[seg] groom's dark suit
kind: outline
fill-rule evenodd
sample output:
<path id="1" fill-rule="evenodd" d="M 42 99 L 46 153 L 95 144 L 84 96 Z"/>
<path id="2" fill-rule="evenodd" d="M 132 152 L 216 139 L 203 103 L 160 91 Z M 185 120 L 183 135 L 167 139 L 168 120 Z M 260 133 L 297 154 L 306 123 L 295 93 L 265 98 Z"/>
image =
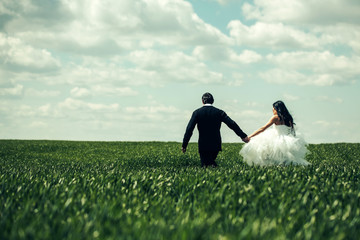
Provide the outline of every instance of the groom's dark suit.
<path id="1" fill-rule="evenodd" d="M 194 111 L 190 120 L 187 126 L 182 146 L 185 150 L 191 137 L 196 124 L 199 132 L 198 149 L 200 154 L 201 162 L 202 166 L 218 166 L 215 162 L 218 152 L 222 150 L 221 145 L 222 142 L 220 133 L 221 123 L 223 122 L 239 136 L 243 139 L 247 137 L 247 136 L 240 128 L 224 111 L 207 104 L 202 107 Z"/>

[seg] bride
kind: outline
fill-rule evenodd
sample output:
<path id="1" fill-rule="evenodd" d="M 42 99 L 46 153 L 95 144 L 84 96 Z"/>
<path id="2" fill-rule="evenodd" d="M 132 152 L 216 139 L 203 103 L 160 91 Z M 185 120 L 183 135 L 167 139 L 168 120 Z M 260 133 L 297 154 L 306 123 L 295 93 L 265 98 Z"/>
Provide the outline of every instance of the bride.
<path id="1" fill-rule="evenodd" d="M 308 151 L 306 147 L 306 143 L 303 138 L 296 136 L 293 119 L 285 105 L 282 101 L 278 101 L 273 104 L 273 115 L 269 121 L 262 127 L 257 130 L 249 136 L 250 142 L 244 145 L 240 152 L 240 154 L 248 165 L 258 165 L 262 166 L 279 165 L 309 165 L 310 163 L 305 160 L 305 156 Z M 273 126 L 272 129 L 268 127 Z"/>

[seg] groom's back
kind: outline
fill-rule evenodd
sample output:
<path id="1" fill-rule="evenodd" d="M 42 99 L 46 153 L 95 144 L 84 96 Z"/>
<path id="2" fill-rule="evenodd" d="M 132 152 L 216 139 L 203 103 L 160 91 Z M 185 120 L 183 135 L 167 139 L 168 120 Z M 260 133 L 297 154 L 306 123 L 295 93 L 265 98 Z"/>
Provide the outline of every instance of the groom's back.
<path id="1" fill-rule="evenodd" d="M 204 106 L 197 110 L 197 127 L 199 131 L 199 148 L 205 150 L 221 150 L 221 140 L 220 129 L 222 120 L 225 114 L 223 110 L 210 106 Z"/>
<path id="2" fill-rule="evenodd" d="M 198 109 L 198 115 L 197 113 L 198 121 L 198 127 L 199 131 L 203 130 L 207 130 L 207 132 L 214 132 L 219 130 L 221 125 L 222 113 L 224 113 L 223 111 L 217 108 L 210 106 L 202 106 L 204 107 Z"/>
<path id="3" fill-rule="evenodd" d="M 196 124 L 199 132 L 199 141 L 198 139 L 199 152 L 206 151 L 212 152 L 221 151 L 221 138 L 220 131 L 221 123 L 223 122 L 239 136 L 243 139 L 247 137 L 247 136 L 240 128 L 235 121 L 232 120 L 223 110 L 216 108 L 212 106 L 214 99 L 210 93 L 205 93 L 202 97 L 202 101 L 204 106 L 194 111 L 188 124 L 184 135 L 182 147 L 184 153 L 188 144 L 193 133 Z"/>

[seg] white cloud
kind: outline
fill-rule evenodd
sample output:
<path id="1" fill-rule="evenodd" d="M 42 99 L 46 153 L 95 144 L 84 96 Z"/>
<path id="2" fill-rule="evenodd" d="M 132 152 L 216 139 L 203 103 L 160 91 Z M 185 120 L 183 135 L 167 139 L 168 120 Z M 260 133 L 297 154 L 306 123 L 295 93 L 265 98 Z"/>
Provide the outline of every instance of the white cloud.
<path id="1" fill-rule="evenodd" d="M 162 106 L 154 106 L 136 107 L 126 107 L 126 112 L 131 113 L 174 113 L 178 111 L 175 107 L 171 106 L 164 106 L 160 105 Z"/>
<path id="2" fill-rule="evenodd" d="M 9 107 L 9 102 L 7 101 L 0 101 L 0 111 L 3 112 L 7 111 Z"/>
<path id="3" fill-rule="evenodd" d="M 85 61 L 76 65 L 68 65 L 58 76 L 46 79 L 47 82 L 60 83 L 66 83 L 77 86 L 96 86 L 105 84 L 112 87 L 117 85 L 126 86 L 137 86 L 142 85 L 159 86 L 159 72 L 145 70 L 136 67 L 130 68 L 123 67 L 123 63 L 116 60 L 111 61 L 110 63 L 101 61 L 98 58 L 91 61 Z"/>
<path id="4" fill-rule="evenodd" d="M 288 101 L 294 101 L 299 100 L 299 96 L 297 96 L 290 94 L 286 93 L 284 94 L 283 95 L 284 99 Z"/>
<path id="5" fill-rule="evenodd" d="M 0 88 L 0 96 L 21 96 L 23 93 L 23 87 L 24 89 L 23 85 L 17 84 L 16 86 L 9 88 Z"/>
<path id="6" fill-rule="evenodd" d="M 303 14 L 302 4 L 296 1 L 290 0 L 289 1 L 283 0 L 275 0 L 271 1 L 255 0 L 253 5 L 247 2 L 244 3 L 242 10 L 244 14 L 247 19 L 254 19 L 266 21 L 271 21 L 278 20 L 276 21 L 287 19 L 298 18 Z"/>
<path id="7" fill-rule="evenodd" d="M 232 65 L 241 63 L 242 64 L 246 64 L 255 63 L 261 60 L 262 56 L 254 51 L 248 50 L 244 50 L 239 54 L 234 51 L 234 50 L 230 48 L 225 46 L 221 47 L 215 46 L 197 46 L 193 51 L 193 55 L 197 57 L 198 59 L 203 60 L 209 60 L 221 62 Z"/>
<path id="8" fill-rule="evenodd" d="M 118 110 L 119 108 L 119 104 L 113 103 L 115 104 L 109 104 L 91 103 L 87 102 L 70 98 L 68 98 L 64 100 L 65 101 L 59 103 L 58 106 L 60 110 L 85 111 L 97 111 L 114 112 Z"/>
<path id="9" fill-rule="evenodd" d="M 123 109 L 123 114 L 121 115 L 121 119 L 124 120 L 138 123 L 151 122 L 156 125 L 155 122 L 160 122 L 170 124 L 174 127 L 174 123 L 178 129 L 179 125 L 179 122 L 184 122 L 188 121 L 188 115 L 181 110 L 176 107 L 169 105 L 165 105 L 162 103 L 154 103 L 150 105 L 140 106 L 128 106 Z"/>
<path id="10" fill-rule="evenodd" d="M 240 118 L 249 119 L 265 119 L 264 117 L 268 116 L 270 114 L 270 110 L 269 113 L 265 113 L 260 111 L 254 110 L 244 110 L 239 112 L 233 113 L 231 113 L 231 115 L 240 119 Z"/>
<path id="11" fill-rule="evenodd" d="M 254 101 L 250 102 L 246 102 L 245 105 L 245 106 L 250 107 L 255 107 L 259 106 L 259 103 L 257 102 L 252 102 Z"/>
<path id="12" fill-rule="evenodd" d="M 307 52 L 300 51 L 296 52 L 283 52 L 277 55 L 269 54 L 266 58 L 273 64 L 279 68 L 277 69 L 273 69 L 261 74 L 261 76 L 269 82 L 286 83 L 296 83 L 300 85 L 316 85 L 321 86 L 338 84 L 351 83 L 360 75 L 360 70 L 358 67 L 360 63 L 360 57 L 354 56 L 353 57 L 337 56 L 328 51 L 320 52 Z M 308 72 L 306 74 L 301 72 Z"/>
<path id="13" fill-rule="evenodd" d="M 227 84 L 230 86 L 235 86 L 235 87 L 243 85 L 244 81 L 243 76 L 241 73 L 234 72 L 233 74 L 232 72 L 232 78 L 230 82 Z"/>
<path id="14" fill-rule="evenodd" d="M 316 34 L 320 35 L 320 39 L 323 44 L 330 45 L 341 45 L 346 46 L 352 49 L 358 53 L 360 53 L 360 41 L 357 40 L 360 39 L 360 24 L 350 24 L 341 22 L 339 23 L 327 26 L 319 26 L 312 28 L 312 32 Z"/>
<path id="15" fill-rule="evenodd" d="M 51 104 L 45 104 L 47 105 L 40 106 L 38 109 L 38 110 L 40 114 L 38 115 L 43 116 L 51 116 L 52 112 L 51 113 L 52 108 Z"/>
<path id="16" fill-rule="evenodd" d="M 317 121 L 315 121 L 314 124 L 320 127 L 326 128 L 330 127 L 337 126 L 341 125 L 341 123 L 337 121 L 320 120 L 319 120 Z"/>
<path id="17" fill-rule="evenodd" d="M 296 24 L 324 24 L 331 25 L 339 22 L 360 23 L 359 17 L 360 7 L 360 2 L 355 0 L 321 0 L 317 1 L 309 0 L 274 0 L 270 1 L 266 0 L 254 0 L 253 4 L 245 3 L 242 8 L 243 12 L 248 19 L 254 19 L 269 22 L 278 22 L 278 21 Z"/>
<path id="18" fill-rule="evenodd" d="M 32 88 L 27 88 L 29 89 L 25 89 L 25 96 L 36 97 L 41 97 L 45 98 L 52 97 L 56 97 L 60 95 L 61 93 L 60 91 L 54 90 L 39 90 Z"/>
<path id="19" fill-rule="evenodd" d="M 343 44 L 350 47 L 360 53 L 360 45 L 358 40 L 360 36 L 360 29 L 359 25 L 360 21 L 359 15 L 360 9 L 360 2 L 352 0 L 332 0 L 328 1 L 322 0 L 318 1 L 306 0 L 276 0 L 272 1 L 262 0 L 255 0 L 252 4 L 248 3 L 244 3 L 242 9 L 243 13 L 247 19 L 257 20 L 256 24 L 248 28 L 244 27 L 238 22 L 233 23 L 230 28 L 239 43 L 247 42 L 241 38 L 241 34 L 247 34 L 258 36 L 252 38 L 255 40 L 261 40 L 260 36 L 268 36 L 270 42 L 280 44 L 281 42 L 287 46 L 290 44 L 294 46 L 298 45 L 303 48 L 323 48 L 327 45 L 332 45 Z M 288 41 L 284 36 L 288 35 Z M 244 39 L 249 39 L 245 35 Z M 267 25 L 268 30 L 265 29 Z M 273 35 L 269 31 L 274 33 Z"/>
<path id="20" fill-rule="evenodd" d="M 212 60 L 225 61 L 229 60 L 230 56 L 229 57 L 230 53 L 231 50 L 225 46 L 212 46 L 208 47 L 204 46 L 196 46 L 193 51 L 192 54 L 201 60 Z"/>
<path id="21" fill-rule="evenodd" d="M 72 96 L 76 98 L 80 98 L 87 97 L 91 96 L 91 94 L 89 90 L 85 88 L 82 88 L 76 87 L 71 90 L 71 96 Z"/>
<path id="22" fill-rule="evenodd" d="M 266 58 L 271 62 L 279 66 L 282 66 L 287 69 L 310 69 L 315 72 L 324 72 L 341 73 L 347 76 L 352 76 L 360 74 L 360 70 L 358 67 L 360 63 L 360 57 L 355 56 L 351 57 L 341 56 L 337 56 L 329 51 L 317 52 L 310 52 L 298 51 L 296 52 L 283 52 L 277 55 L 269 54 Z"/>
<path id="23" fill-rule="evenodd" d="M 12 74 L 10 73 L 6 70 L 5 70 L 0 67 L 0 87 L 9 87 L 13 85 L 14 83 L 15 82 L 11 79 L 10 75 Z"/>
<path id="24" fill-rule="evenodd" d="M 261 73 L 260 72 L 259 76 L 266 81 L 270 83 L 281 84 L 293 84 L 302 86 L 306 85 L 323 86 L 330 86 L 336 84 L 342 84 L 347 82 L 340 75 L 321 73 L 323 74 L 315 74 L 309 75 L 298 72 L 299 71 L 280 69 L 272 69 Z"/>
<path id="25" fill-rule="evenodd" d="M 195 83 L 220 83 L 224 81 L 223 74 L 210 69 L 207 65 L 195 57 L 179 51 L 157 51 L 149 49 L 144 51 L 139 50 L 131 52 L 126 56 L 118 58 L 112 58 L 107 61 L 97 58 L 92 58 L 84 57 L 83 61 L 77 64 L 68 64 L 56 76 L 42 76 L 38 81 L 54 84 L 66 83 L 78 87 L 85 88 L 89 91 L 91 95 L 98 95 L 100 91 L 101 93 L 122 96 L 133 96 L 138 93 L 132 87 L 141 86 L 161 87 L 170 82 Z M 80 89 L 73 89 L 73 95 L 74 93 Z"/>
<path id="26" fill-rule="evenodd" d="M 0 33 L 0 57 L 4 65 L 9 65 L 33 71 L 37 70 L 42 70 L 44 71 L 49 70 L 53 70 L 57 69 L 60 65 L 59 61 L 52 57 L 51 53 L 44 49 L 37 49 L 25 43 L 21 40 L 13 37 L 9 37 L 2 33 Z"/>
<path id="27" fill-rule="evenodd" d="M 29 0 L 27 5 L 23 4 L 13 4 L 8 0 L 2 5 L 12 16 L 11 20 L 5 23 L 5 30 L 11 35 L 18 36 L 35 45 L 55 49 L 68 51 L 77 54 L 102 55 L 117 54 L 121 51 L 138 48 L 140 46 L 151 46 L 155 44 L 176 46 L 183 45 L 229 43 L 230 39 L 216 28 L 206 23 L 196 15 L 190 3 L 180 0 L 126 0 L 118 1 L 114 0 L 96 1 L 69 1 L 65 0 L 49 3 L 44 7 L 42 2 L 33 1 Z M 41 21 L 50 23 L 42 25 L 36 24 Z M 48 10 L 52 14 L 45 14 Z"/>
<path id="28" fill-rule="evenodd" d="M 263 57 L 259 54 L 253 51 L 249 50 L 244 50 L 241 54 L 236 56 L 236 55 L 231 58 L 232 60 L 236 60 L 242 63 L 254 63 L 260 61 L 262 58 Z"/>
<path id="29" fill-rule="evenodd" d="M 108 96 L 106 97 L 113 96 L 134 96 L 138 94 L 138 92 L 134 91 L 134 90 L 128 87 L 116 87 L 99 85 L 95 85 L 88 88 L 83 88 L 77 87 L 73 88 L 70 92 L 72 97 L 79 98 L 85 98 L 93 96 Z"/>
<path id="30" fill-rule="evenodd" d="M 32 128 L 47 128 L 48 126 L 49 125 L 45 122 L 41 121 L 35 121 L 33 122 L 29 125 L 31 129 Z"/>
<path id="31" fill-rule="evenodd" d="M 26 118 L 31 118 L 37 116 L 37 112 L 36 109 L 29 105 L 25 104 L 22 104 L 18 106 L 9 106 L 9 108 L 7 110 L 7 114 L 8 114 L 14 119 L 15 117 L 15 119 L 23 117 Z"/>
<path id="32" fill-rule="evenodd" d="M 91 91 L 96 95 L 105 95 L 110 96 L 108 95 L 119 96 L 135 96 L 139 93 L 138 92 L 128 87 L 114 87 L 108 86 L 96 85 L 92 87 L 91 86 Z"/>
<path id="33" fill-rule="evenodd" d="M 311 49 L 320 47 L 319 41 L 315 35 L 302 31 L 290 26 L 285 25 L 282 23 L 271 23 L 257 22 L 251 26 L 244 25 L 241 21 L 237 20 L 233 20 L 228 24 L 228 28 L 230 31 L 230 36 L 234 38 L 237 44 L 243 46 L 260 47 L 283 48 L 309 48 Z"/>
<path id="34" fill-rule="evenodd" d="M 92 110 L 99 111 L 116 111 L 119 107 L 119 105 L 115 103 L 113 104 L 108 105 L 95 103 L 88 103 L 87 106 L 88 107 Z"/>
<path id="35" fill-rule="evenodd" d="M 339 104 L 343 103 L 343 99 L 339 97 L 332 97 L 321 95 L 323 96 L 320 96 L 316 97 L 317 102 L 318 101 L 321 101 L 333 103 L 337 103 Z"/>
<path id="36" fill-rule="evenodd" d="M 233 0 L 213 0 L 211 1 L 216 1 L 217 2 L 221 5 L 225 5 L 229 3 L 229 2 Z"/>
<path id="37" fill-rule="evenodd" d="M 47 118 L 54 118 L 63 117 L 59 111 L 59 109 L 48 103 L 44 105 L 39 106 L 35 106 L 27 104 L 18 104 L 11 102 L 4 102 L 0 106 L 0 111 L 2 112 L 2 116 L 12 120 L 12 122 L 22 122 L 26 126 L 30 120 L 36 119 L 40 121 L 44 121 L 46 117 Z"/>
<path id="38" fill-rule="evenodd" d="M 201 83 L 218 83 L 223 81 L 223 75 L 220 73 L 212 71 L 203 63 L 199 61 L 195 57 L 186 55 L 182 52 L 171 52 L 166 54 L 152 50 L 147 50 L 145 51 L 135 51 L 130 54 L 130 59 L 133 63 L 138 65 L 139 68 L 148 72 L 153 76 L 149 76 L 148 80 L 156 80 L 162 83 L 170 81 L 184 82 Z"/>

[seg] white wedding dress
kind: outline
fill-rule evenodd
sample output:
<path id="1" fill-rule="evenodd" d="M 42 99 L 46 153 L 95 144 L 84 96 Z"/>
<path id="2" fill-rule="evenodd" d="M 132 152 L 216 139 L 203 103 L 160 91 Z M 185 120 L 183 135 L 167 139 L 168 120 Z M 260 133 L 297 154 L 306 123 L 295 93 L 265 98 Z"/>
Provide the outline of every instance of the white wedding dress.
<path id="1" fill-rule="evenodd" d="M 272 165 L 309 165 L 310 163 L 305 160 L 305 156 L 308 152 L 307 148 L 307 144 L 301 136 L 295 136 L 294 130 L 292 128 L 285 125 L 275 125 L 275 124 L 263 132 L 250 139 L 250 142 L 244 145 L 240 152 L 240 154 L 245 162 L 249 165 L 271 166 Z"/>

